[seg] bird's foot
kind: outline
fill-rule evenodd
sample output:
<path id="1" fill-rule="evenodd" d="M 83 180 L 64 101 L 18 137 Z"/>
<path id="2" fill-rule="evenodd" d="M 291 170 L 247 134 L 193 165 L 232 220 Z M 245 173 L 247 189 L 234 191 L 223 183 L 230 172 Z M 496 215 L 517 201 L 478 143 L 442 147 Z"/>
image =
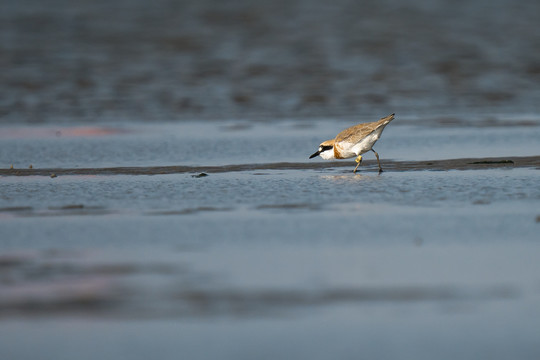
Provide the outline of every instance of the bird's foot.
<path id="1" fill-rule="evenodd" d="M 361 163 L 362 161 L 362 156 L 359 155 L 355 160 L 357 164 L 353 171 L 353 173 L 356 173 L 357 169 Z"/>

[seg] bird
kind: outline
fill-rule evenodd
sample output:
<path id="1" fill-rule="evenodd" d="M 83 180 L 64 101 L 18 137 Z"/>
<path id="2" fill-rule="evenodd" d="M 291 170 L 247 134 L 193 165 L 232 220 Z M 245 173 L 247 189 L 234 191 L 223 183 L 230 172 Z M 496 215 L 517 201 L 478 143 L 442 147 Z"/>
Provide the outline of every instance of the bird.
<path id="1" fill-rule="evenodd" d="M 322 142 L 316 152 L 309 157 L 309 159 L 319 156 L 325 160 L 336 159 L 345 159 L 357 156 L 355 160 L 357 164 L 353 171 L 355 174 L 362 161 L 362 154 L 371 151 L 375 154 L 379 169 L 379 173 L 383 172 L 380 162 L 378 153 L 372 147 L 380 137 L 384 129 L 394 118 L 394 113 L 377 121 L 357 124 L 346 129 L 341 132 L 333 139 Z"/>

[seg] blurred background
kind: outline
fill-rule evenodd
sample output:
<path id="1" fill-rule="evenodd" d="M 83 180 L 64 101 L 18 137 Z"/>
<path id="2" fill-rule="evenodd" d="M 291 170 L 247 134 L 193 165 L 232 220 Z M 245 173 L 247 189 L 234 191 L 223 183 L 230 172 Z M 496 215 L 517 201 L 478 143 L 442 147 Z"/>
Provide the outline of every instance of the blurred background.
<path id="1" fill-rule="evenodd" d="M 218 0 L 35 0 L 9 1 L 2 3 L 0 15 L 0 123 L 19 123 L 117 121 L 173 121 L 187 119 L 251 119 L 319 117 L 354 117 L 395 112 L 403 116 L 439 114 L 531 114 L 539 111 L 540 87 L 540 28 L 538 24 L 540 1 L 478 0 L 473 1 L 415 0 L 333 0 L 222 1 Z"/>

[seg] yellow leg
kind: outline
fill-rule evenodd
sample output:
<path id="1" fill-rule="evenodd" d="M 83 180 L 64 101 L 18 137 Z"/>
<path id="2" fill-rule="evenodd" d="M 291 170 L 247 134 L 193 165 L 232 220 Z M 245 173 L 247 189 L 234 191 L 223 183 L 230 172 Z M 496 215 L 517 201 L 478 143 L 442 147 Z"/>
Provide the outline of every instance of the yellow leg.
<path id="1" fill-rule="evenodd" d="M 354 170 L 353 169 L 353 173 L 356 173 L 356 171 L 359 165 L 361 164 L 362 160 L 362 156 L 360 155 L 354 160 L 358 163 L 357 164 Z"/>

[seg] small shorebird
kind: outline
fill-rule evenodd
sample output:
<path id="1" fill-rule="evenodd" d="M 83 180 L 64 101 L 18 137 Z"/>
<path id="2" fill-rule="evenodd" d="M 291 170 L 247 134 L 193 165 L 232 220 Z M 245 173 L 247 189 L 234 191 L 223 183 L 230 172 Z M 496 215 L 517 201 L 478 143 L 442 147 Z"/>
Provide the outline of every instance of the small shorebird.
<path id="1" fill-rule="evenodd" d="M 378 154 L 372 147 L 380 137 L 384 129 L 394 118 L 395 113 L 383 118 L 378 121 L 358 124 L 348 128 L 339 133 L 334 139 L 328 140 L 321 143 L 317 151 L 309 157 L 310 159 L 320 155 L 324 160 L 337 159 L 345 159 L 357 156 L 355 160 L 357 164 L 352 173 L 355 173 L 362 160 L 361 155 L 371 150 L 375 154 L 379 168 L 379 173 L 382 172 Z"/>

